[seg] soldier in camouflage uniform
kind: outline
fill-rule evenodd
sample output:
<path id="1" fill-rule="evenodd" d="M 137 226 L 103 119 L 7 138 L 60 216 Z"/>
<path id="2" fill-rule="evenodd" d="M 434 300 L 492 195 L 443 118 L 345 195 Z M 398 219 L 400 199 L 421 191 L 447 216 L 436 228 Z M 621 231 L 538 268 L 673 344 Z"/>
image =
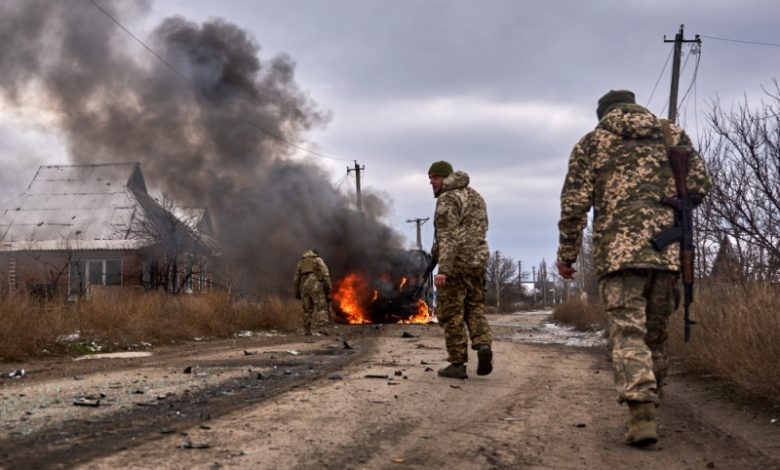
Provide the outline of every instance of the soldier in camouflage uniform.
<path id="1" fill-rule="evenodd" d="M 303 254 L 297 265 L 293 280 L 295 297 L 302 300 L 304 328 L 305 335 L 312 335 L 312 325 L 325 328 L 330 322 L 328 296 L 332 286 L 328 268 L 324 261 L 319 256 L 316 250 L 309 250 Z"/>
<path id="2" fill-rule="evenodd" d="M 488 220 L 485 202 L 479 193 L 469 186 L 469 176 L 463 171 L 454 172 L 451 164 L 443 161 L 433 163 L 429 170 L 429 179 L 437 200 L 434 220 L 435 234 L 432 255 L 439 267 L 438 272 L 434 278 L 434 284 L 437 288 L 437 303 L 436 314 L 440 324 L 444 330 L 449 366 L 438 371 L 438 376 L 465 379 L 467 375 L 465 363 L 468 359 L 468 335 L 471 339 L 472 349 L 477 351 L 478 362 L 477 375 L 488 375 L 492 370 L 492 334 L 484 313 L 485 297 L 485 272 L 489 254 L 486 238 Z"/>
<path id="3" fill-rule="evenodd" d="M 677 196 L 667 151 L 669 145 L 681 145 L 692 149 L 687 180 L 689 192 L 695 204 L 699 204 L 711 187 L 711 181 L 704 162 L 682 129 L 658 118 L 645 108 L 635 104 L 634 94 L 627 90 L 612 90 L 600 99 L 597 110 L 598 126 L 578 142 L 572 151 L 561 196 L 561 215 L 559 226 L 558 271 L 563 278 L 571 279 L 575 271 L 572 267 L 578 256 L 588 212 L 593 208 L 593 254 L 599 279 L 599 289 L 608 315 L 614 377 L 618 401 L 629 405 L 630 418 L 626 441 L 629 445 L 642 446 L 658 442 L 654 408 L 659 402 L 659 394 L 667 369 L 667 358 L 664 352 L 668 319 L 679 303 L 679 244 L 671 244 L 660 252 L 652 249 L 651 238 L 674 225 L 674 209 L 660 203 L 662 196 Z"/>

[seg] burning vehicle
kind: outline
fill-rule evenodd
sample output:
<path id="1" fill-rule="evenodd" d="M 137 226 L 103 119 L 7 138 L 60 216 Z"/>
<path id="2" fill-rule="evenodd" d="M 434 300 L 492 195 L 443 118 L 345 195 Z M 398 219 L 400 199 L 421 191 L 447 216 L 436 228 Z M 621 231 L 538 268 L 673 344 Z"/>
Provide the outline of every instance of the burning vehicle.
<path id="1" fill-rule="evenodd" d="M 428 269 L 432 255 L 422 250 L 399 250 L 392 254 L 390 262 L 379 271 L 370 269 L 354 270 L 336 281 L 331 295 L 333 309 L 338 321 L 350 324 L 389 323 L 427 323 L 432 319 L 433 289 L 432 275 Z"/>

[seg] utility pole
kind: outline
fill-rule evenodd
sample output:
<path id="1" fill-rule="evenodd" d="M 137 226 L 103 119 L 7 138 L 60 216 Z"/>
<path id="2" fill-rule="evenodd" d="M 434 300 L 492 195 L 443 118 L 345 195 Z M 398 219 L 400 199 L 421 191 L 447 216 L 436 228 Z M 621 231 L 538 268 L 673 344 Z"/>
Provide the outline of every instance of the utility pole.
<path id="1" fill-rule="evenodd" d="M 533 306 L 537 305 L 536 304 L 536 280 L 537 282 L 536 275 L 536 270 L 535 266 L 532 266 L 532 281 L 533 301 Z"/>
<path id="2" fill-rule="evenodd" d="M 672 72 L 670 94 L 668 120 L 673 123 L 676 123 L 677 115 L 677 105 L 680 65 L 682 50 L 682 44 L 694 42 L 701 44 L 700 36 L 696 35 L 694 40 L 688 40 L 684 39 L 684 25 L 681 25 L 679 31 L 675 36 L 675 40 L 667 40 L 664 34 L 664 42 L 667 43 L 673 42 L 674 44 Z"/>
<path id="3" fill-rule="evenodd" d="M 347 171 L 348 175 L 351 171 L 355 171 L 356 175 L 356 204 L 359 211 L 362 211 L 361 185 L 360 171 L 365 170 L 365 166 L 360 167 L 355 159 L 354 164 L 354 168 L 347 167 Z"/>
<path id="4" fill-rule="evenodd" d="M 408 219 L 407 220 L 408 223 L 416 223 L 416 242 L 418 250 L 422 250 L 421 235 L 421 225 L 428 221 L 429 217 L 424 218 Z"/>
<path id="5" fill-rule="evenodd" d="M 495 262 L 493 268 L 493 279 L 495 284 L 496 306 L 497 311 L 500 312 L 500 282 L 498 277 L 499 273 L 500 261 L 500 253 L 497 249 L 495 252 Z"/>

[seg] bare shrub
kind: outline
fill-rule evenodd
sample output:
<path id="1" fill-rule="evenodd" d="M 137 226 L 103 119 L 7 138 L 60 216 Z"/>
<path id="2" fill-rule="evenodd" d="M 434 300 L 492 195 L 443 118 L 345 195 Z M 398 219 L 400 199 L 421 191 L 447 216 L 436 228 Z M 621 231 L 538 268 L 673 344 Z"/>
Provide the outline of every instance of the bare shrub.
<path id="1" fill-rule="evenodd" d="M 557 322 L 573 325 L 578 331 L 590 331 L 606 329 L 608 324 L 608 320 L 603 305 L 589 302 L 575 298 L 570 298 L 563 303 L 557 306 L 553 311 L 552 318 Z"/>
<path id="2" fill-rule="evenodd" d="M 780 317 L 777 313 L 780 309 L 780 292 L 777 286 L 768 283 L 732 284 L 720 283 L 706 286 L 699 291 L 695 302 L 692 306 L 692 314 L 697 323 L 694 327 L 690 344 L 683 341 L 681 311 L 676 312 L 670 321 L 669 352 L 681 361 L 682 367 L 689 371 L 711 374 L 734 383 L 744 390 L 760 396 L 776 400 L 780 393 L 780 374 L 776 374 L 776 366 L 780 361 Z"/>

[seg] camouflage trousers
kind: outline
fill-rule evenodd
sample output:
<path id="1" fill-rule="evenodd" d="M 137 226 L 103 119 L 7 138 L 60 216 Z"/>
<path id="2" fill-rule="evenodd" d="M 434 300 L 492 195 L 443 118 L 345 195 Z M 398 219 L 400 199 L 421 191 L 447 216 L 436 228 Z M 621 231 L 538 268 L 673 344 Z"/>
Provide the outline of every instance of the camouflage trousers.
<path id="1" fill-rule="evenodd" d="M 485 276 L 484 269 L 479 269 L 447 275 L 445 284 L 437 290 L 437 299 L 436 316 L 444 331 L 446 348 L 448 353 L 448 361 L 452 363 L 465 363 L 468 359 L 468 337 L 471 337 L 472 349 L 476 349 L 482 344 L 492 345 L 492 336 L 490 328 L 484 313 L 485 299 Z"/>
<path id="2" fill-rule="evenodd" d="M 321 283 L 313 276 L 308 276 L 303 282 L 301 286 L 301 297 L 303 312 L 303 321 L 305 330 L 310 331 L 312 327 L 322 327 L 327 326 L 330 322 L 330 318 L 327 297 Z"/>
<path id="3" fill-rule="evenodd" d="M 658 403 L 658 392 L 667 373 L 668 361 L 664 348 L 667 337 L 668 320 L 679 302 L 678 274 L 674 272 L 648 269 L 629 269 L 605 275 L 599 282 L 600 293 L 608 315 L 610 341 L 612 345 L 612 363 L 618 402 L 636 401 Z"/>

